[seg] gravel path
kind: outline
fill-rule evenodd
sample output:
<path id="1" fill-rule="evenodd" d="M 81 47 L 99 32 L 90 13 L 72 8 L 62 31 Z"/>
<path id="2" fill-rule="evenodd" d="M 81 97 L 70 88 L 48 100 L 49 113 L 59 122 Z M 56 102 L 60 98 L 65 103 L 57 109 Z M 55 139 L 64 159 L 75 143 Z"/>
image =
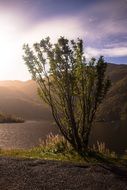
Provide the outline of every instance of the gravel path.
<path id="1" fill-rule="evenodd" d="M 74 164 L 63 162 L 58 161 L 38 160 L 11 158 L 0 157 L 0 190 L 73 190 L 127 190 L 127 168 L 124 168 L 112 166 L 108 166 L 104 164 L 99 164 L 93 165 L 89 164 L 83 165 Z"/>

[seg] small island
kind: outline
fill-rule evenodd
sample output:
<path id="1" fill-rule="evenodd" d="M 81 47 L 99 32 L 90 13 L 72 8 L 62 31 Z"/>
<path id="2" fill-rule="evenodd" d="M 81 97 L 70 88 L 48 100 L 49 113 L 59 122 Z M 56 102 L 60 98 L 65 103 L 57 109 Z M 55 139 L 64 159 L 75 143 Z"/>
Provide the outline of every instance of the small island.
<path id="1" fill-rule="evenodd" d="M 20 117 L 19 117 L 9 114 L 0 113 L 0 123 L 24 123 L 24 119 Z"/>

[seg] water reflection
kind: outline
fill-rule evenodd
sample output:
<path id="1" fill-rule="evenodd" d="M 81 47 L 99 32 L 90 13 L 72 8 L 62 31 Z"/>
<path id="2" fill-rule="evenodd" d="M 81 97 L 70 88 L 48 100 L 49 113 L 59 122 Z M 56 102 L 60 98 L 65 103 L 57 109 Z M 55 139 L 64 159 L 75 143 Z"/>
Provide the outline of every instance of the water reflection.
<path id="1" fill-rule="evenodd" d="M 115 122 L 101 122 L 96 123 L 95 128 L 94 126 L 92 130 L 90 144 L 96 143 L 97 139 L 100 142 L 105 142 L 107 147 L 110 149 L 115 151 L 116 152 L 121 154 L 122 153 L 127 149 L 127 121 L 119 121 Z"/>

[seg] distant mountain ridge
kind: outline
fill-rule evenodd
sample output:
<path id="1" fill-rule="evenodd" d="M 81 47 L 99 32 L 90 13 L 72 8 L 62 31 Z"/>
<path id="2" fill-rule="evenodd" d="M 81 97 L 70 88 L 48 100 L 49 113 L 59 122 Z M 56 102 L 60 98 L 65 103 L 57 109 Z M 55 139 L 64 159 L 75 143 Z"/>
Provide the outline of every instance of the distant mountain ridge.
<path id="1" fill-rule="evenodd" d="M 35 119 L 52 120 L 51 111 L 50 113 L 49 109 L 46 104 L 41 101 L 37 94 L 37 86 L 35 82 L 31 80 L 26 82 L 18 81 L 0 81 L 0 111 L 5 113 L 14 114 L 28 120 Z M 107 70 L 107 74 L 111 80 L 112 82 L 112 86 L 104 102 L 100 107 L 98 111 L 98 119 L 101 120 L 106 120 L 110 121 L 112 120 L 127 119 L 127 65 L 108 64 Z"/>

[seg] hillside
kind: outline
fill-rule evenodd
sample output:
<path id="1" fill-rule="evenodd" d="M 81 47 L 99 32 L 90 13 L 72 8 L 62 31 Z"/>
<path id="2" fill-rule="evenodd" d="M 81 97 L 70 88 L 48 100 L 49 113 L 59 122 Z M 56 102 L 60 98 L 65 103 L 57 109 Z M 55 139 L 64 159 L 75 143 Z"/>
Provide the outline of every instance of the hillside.
<path id="1" fill-rule="evenodd" d="M 111 80 L 112 81 L 112 85 L 108 94 L 107 95 L 105 100 L 101 106 L 99 110 L 99 118 L 103 120 L 103 119 L 107 121 L 108 120 L 120 120 L 127 119 L 127 65 L 120 65 L 112 64 L 108 64 L 107 73 L 107 74 Z"/>
<path id="2" fill-rule="evenodd" d="M 52 119 L 51 114 L 48 107 L 40 100 L 37 94 L 37 87 L 35 83 L 36 82 L 30 81 L 23 82 L 19 81 L 0 81 L 0 111 L 6 113 L 13 114 L 24 118 L 25 119 L 37 119 L 50 120 Z M 112 82 L 112 86 L 104 102 L 98 111 L 98 118 L 102 120 L 110 120 L 127 119 L 127 65 L 108 64 L 107 73 L 109 76 Z"/>
<path id="3" fill-rule="evenodd" d="M 52 118 L 48 107 L 42 102 L 41 101 L 37 94 L 37 87 L 35 83 L 36 82 L 30 81 L 23 82 L 19 81 L 0 81 L 0 111 L 4 113 L 13 114 L 22 117 L 27 120 L 32 120 L 36 119 L 38 120 L 42 119 L 44 120 L 48 120 Z"/>

